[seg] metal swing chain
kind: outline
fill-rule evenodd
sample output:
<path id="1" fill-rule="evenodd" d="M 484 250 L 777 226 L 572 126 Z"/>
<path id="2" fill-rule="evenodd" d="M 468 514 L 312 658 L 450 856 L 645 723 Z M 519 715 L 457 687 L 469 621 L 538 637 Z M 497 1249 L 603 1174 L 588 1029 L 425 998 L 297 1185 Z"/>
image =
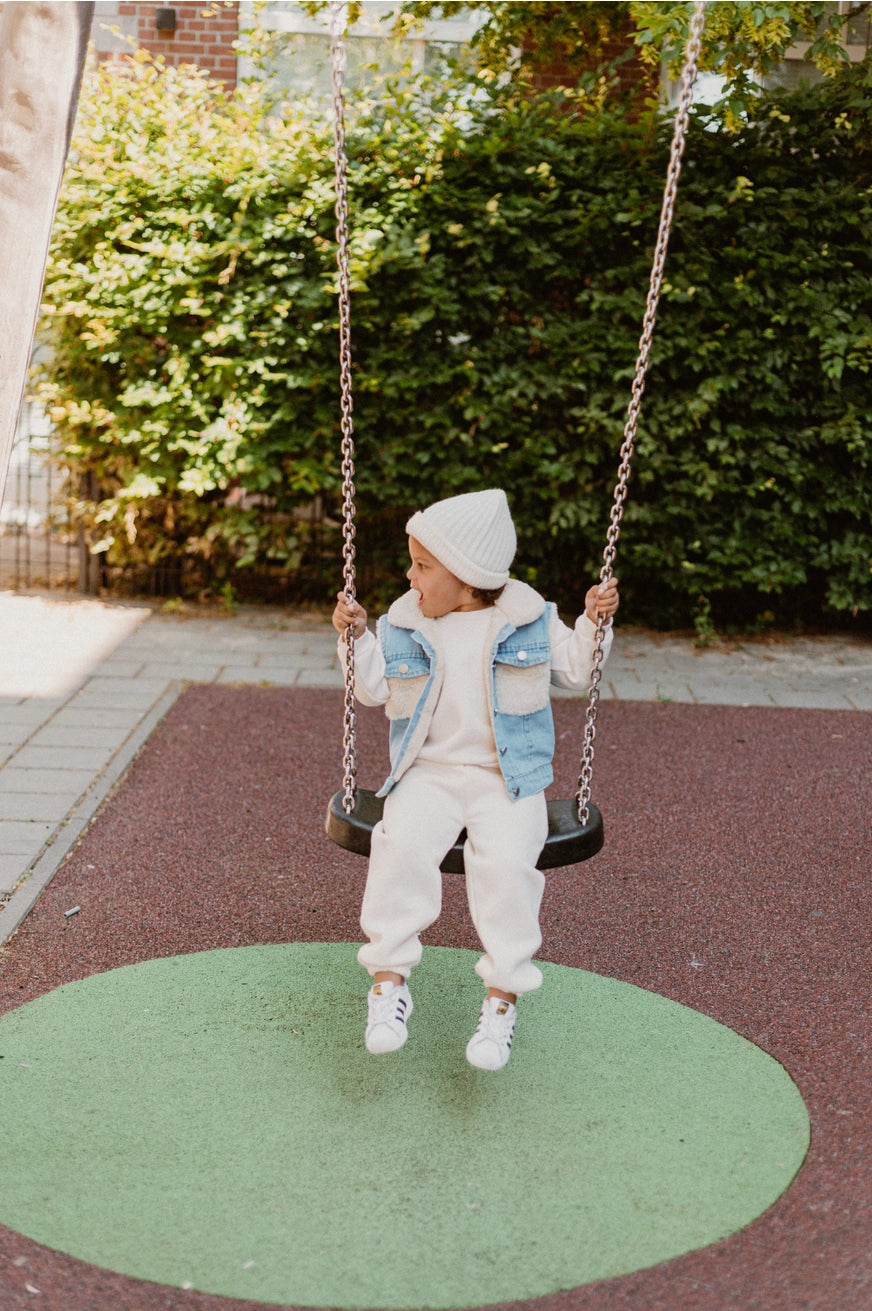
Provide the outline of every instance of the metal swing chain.
<path id="1" fill-rule="evenodd" d="M 343 495 L 343 577 L 345 598 L 349 603 L 355 601 L 354 445 L 351 349 L 348 203 L 344 100 L 346 3 L 342 0 L 330 0 L 335 182 L 335 200 L 340 346 L 340 371 Z M 602 583 L 611 578 L 617 547 L 659 299 L 696 74 L 707 0 L 695 0 L 681 81 L 680 94 L 637 363 L 620 455 L 621 459 L 600 576 Z M 579 822 L 586 825 L 588 820 L 605 627 L 602 618 L 598 620 L 577 796 Z M 354 809 L 357 764 L 354 689 L 354 633 L 351 625 L 346 635 L 345 692 L 343 750 L 343 809 L 347 815 Z"/>
<path id="2" fill-rule="evenodd" d="M 620 463 L 600 577 L 601 584 L 611 579 L 624 508 L 658 306 L 684 148 L 697 71 L 707 0 L 696 0 L 686 48 L 669 162 L 636 367 L 620 453 Z M 604 650 L 605 621 L 600 615 L 598 619 L 587 707 L 580 773 L 576 798 L 579 820 L 584 826 L 588 822 L 600 682 Z"/>
<path id="3" fill-rule="evenodd" d="M 340 352 L 341 442 L 343 486 L 343 568 L 344 596 L 349 604 L 355 601 L 355 485 L 353 406 L 351 360 L 351 330 L 347 161 L 344 113 L 346 3 L 334 0 L 330 5 L 332 86 L 335 180 L 335 202 Z M 343 754 L 343 810 L 347 815 L 353 811 L 355 799 L 357 766 L 356 738 L 354 628 L 349 626 L 346 636 Z"/>

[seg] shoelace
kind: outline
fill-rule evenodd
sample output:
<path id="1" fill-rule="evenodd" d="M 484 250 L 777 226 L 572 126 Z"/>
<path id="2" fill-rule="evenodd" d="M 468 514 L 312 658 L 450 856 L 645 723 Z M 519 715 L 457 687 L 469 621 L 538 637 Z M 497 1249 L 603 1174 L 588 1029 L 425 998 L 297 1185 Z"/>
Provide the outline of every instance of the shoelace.
<path id="1" fill-rule="evenodd" d="M 502 1013 L 498 1008 L 485 1007 L 480 1016 L 477 1031 L 478 1036 L 498 1043 L 507 1042 L 511 1044 L 514 1024 L 514 1020 L 509 1009 Z"/>

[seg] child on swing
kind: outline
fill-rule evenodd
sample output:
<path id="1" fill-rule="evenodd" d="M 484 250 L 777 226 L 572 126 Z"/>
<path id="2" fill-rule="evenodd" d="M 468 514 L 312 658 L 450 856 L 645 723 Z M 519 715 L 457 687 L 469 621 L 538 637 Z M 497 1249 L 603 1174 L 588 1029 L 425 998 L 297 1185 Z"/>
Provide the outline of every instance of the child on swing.
<path id="1" fill-rule="evenodd" d="M 390 722 L 391 773 L 379 793 L 385 797 L 383 819 L 374 829 L 360 924 L 368 940 L 357 956 L 372 977 L 365 1042 L 373 1055 L 396 1051 L 406 1043 L 413 1006 L 407 979 L 423 953 L 419 936 L 441 913 L 441 861 L 465 828 L 464 860 L 469 910 L 484 951 L 475 968 L 487 990 L 475 1032 L 466 1046 L 467 1061 L 481 1070 L 498 1070 L 508 1062 L 519 997 L 541 985 L 542 974 L 532 960 L 541 943 L 539 913 L 545 878 L 535 866 L 549 831 L 544 790 L 552 780 L 554 737 L 548 686 L 588 689 L 598 614 L 607 619 L 604 654 L 612 643 L 611 620 L 619 604 L 616 580 L 589 588 L 584 613 L 570 630 L 535 589 L 508 577 L 517 539 L 504 491 L 491 489 L 441 500 L 408 520 L 411 590 L 394 602 L 378 623 L 376 637 L 367 628 L 367 612 L 340 593 L 333 617 L 342 650 L 349 627 L 355 636 L 355 695 L 365 705 L 384 705 Z"/>

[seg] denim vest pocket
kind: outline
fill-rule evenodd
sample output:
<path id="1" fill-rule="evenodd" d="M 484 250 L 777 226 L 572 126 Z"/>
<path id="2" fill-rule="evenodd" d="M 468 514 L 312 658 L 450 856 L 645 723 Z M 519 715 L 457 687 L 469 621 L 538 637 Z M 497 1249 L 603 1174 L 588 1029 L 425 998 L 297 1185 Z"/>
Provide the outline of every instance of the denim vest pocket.
<path id="1" fill-rule="evenodd" d="M 414 653 L 407 649 L 391 655 L 386 658 L 385 676 L 389 686 L 389 694 L 385 709 L 389 720 L 409 719 L 412 715 L 429 677 L 429 662 L 420 652 L 420 647 Z"/>
<path id="2" fill-rule="evenodd" d="M 389 693 L 385 708 L 388 720 L 406 720 L 410 719 L 427 683 L 428 674 L 412 677 L 387 678 Z"/>
<path id="3" fill-rule="evenodd" d="M 549 704 L 551 667 L 547 654 L 536 659 L 537 652 L 522 651 L 498 654 L 494 669 L 494 688 L 495 710 L 503 714 L 520 716 L 537 713 Z"/>

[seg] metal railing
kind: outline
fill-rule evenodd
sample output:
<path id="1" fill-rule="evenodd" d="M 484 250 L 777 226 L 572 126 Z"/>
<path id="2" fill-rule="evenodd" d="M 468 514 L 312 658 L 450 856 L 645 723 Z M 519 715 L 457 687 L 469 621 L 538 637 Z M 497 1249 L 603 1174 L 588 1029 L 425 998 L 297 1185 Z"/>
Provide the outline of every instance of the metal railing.
<path id="1" fill-rule="evenodd" d="M 81 570 L 81 547 L 65 504 L 67 476 L 53 456 L 51 427 L 43 413 L 34 403 L 24 402 L 11 454 L 3 501 L 0 507 L 0 589 L 75 589 L 79 587 Z"/>

